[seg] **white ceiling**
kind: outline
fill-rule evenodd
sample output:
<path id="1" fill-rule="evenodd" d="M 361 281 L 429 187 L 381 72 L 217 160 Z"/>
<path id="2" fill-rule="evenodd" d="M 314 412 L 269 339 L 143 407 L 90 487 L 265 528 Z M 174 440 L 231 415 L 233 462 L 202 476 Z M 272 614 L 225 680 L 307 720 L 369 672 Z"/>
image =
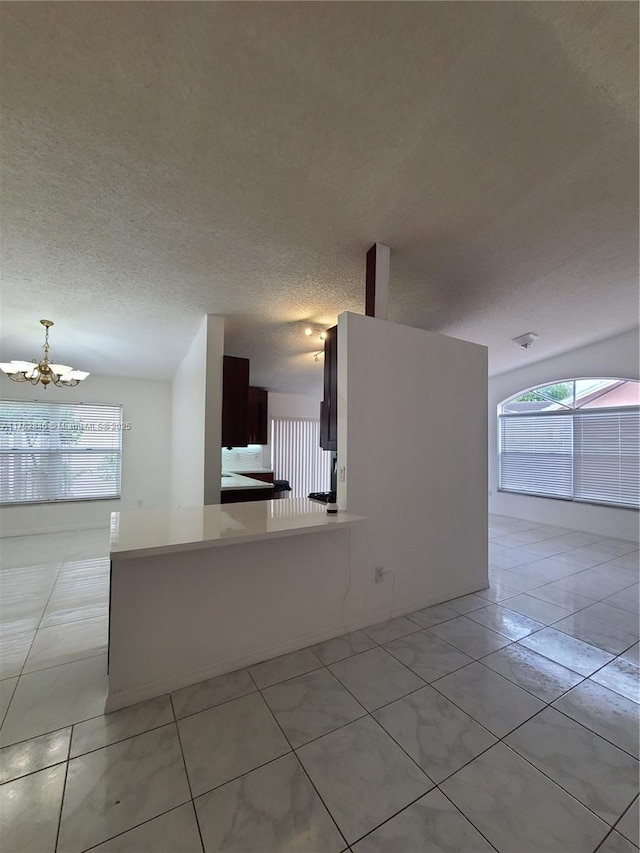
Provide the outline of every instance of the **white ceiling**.
<path id="1" fill-rule="evenodd" d="M 41 342 L 40 317 L 54 319 L 52 358 L 92 372 L 169 379 L 205 312 L 228 316 L 227 352 L 252 358 L 252 382 L 280 390 L 316 392 L 321 371 L 302 332 L 306 321 L 330 325 L 342 310 L 364 311 L 364 253 L 376 239 L 392 247 L 390 319 L 488 344 L 493 374 L 617 333 L 638 323 L 638 91 L 638 6 L 634 3 L 327 3 L 0 3 L 2 47 L 3 358 L 34 358 Z M 527 353 L 509 339 L 532 330 L 541 338 Z"/>

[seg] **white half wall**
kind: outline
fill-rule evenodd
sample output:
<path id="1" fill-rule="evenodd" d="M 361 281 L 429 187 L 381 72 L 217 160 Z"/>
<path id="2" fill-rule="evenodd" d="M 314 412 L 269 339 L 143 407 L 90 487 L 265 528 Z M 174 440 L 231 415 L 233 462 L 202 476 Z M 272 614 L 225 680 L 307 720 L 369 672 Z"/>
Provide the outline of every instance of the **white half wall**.
<path id="1" fill-rule="evenodd" d="M 222 381 L 222 370 L 224 346 L 224 318 L 208 314 L 203 320 L 188 350 L 176 371 L 172 384 L 171 437 L 171 504 L 175 506 L 193 506 L 220 502 Z"/>
<path id="2" fill-rule="evenodd" d="M 487 587 L 487 352 L 486 347 L 348 312 L 338 317 L 338 506 L 368 518 L 367 529 L 352 529 L 352 579 L 346 603 L 346 620 L 356 623 L 362 613 L 376 614 L 382 619 Z M 373 582 L 377 566 L 388 572 L 380 583 Z M 347 474 L 343 483 L 339 475 L 342 467 Z"/>
<path id="3" fill-rule="evenodd" d="M 499 403 L 520 391 L 536 386 L 566 379 L 585 377 L 615 377 L 639 379 L 639 334 L 637 328 L 616 336 L 491 378 L 489 384 L 489 466 L 490 512 L 542 523 L 601 534 L 605 536 L 637 540 L 639 514 L 635 510 L 498 492 L 498 450 L 497 407 Z"/>
<path id="4" fill-rule="evenodd" d="M 171 387 L 169 382 L 158 382 L 91 375 L 83 384 L 75 388 L 55 388 L 45 391 L 42 387 L 4 382 L 1 394 L 1 399 L 73 402 L 123 406 L 123 420 L 131 423 L 131 429 L 123 432 L 122 485 L 121 499 L 116 501 L 81 501 L 7 507 L 0 510 L 0 526 L 3 536 L 74 529 L 109 524 L 111 512 L 139 507 L 157 507 L 168 505 L 170 492 L 171 408 Z"/>

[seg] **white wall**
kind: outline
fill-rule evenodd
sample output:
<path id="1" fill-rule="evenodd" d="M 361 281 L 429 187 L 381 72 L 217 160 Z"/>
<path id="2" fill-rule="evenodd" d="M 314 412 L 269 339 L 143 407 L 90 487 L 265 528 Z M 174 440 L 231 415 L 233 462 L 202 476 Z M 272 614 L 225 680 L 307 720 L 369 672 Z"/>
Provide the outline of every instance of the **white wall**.
<path id="1" fill-rule="evenodd" d="M 131 430 L 123 432 L 122 485 L 121 499 L 117 501 L 64 502 L 52 504 L 3 508 L 0 512 L 0 527 L 4 536 L 48 531 L 72 529 L 103 524 L 108 526 L 111 511 L 136 508 L 140 501 L 143 508 L 168 505 L 170 490 L 171 406 L 171 387 L 169 382 L 157 382 L 92 375 L 76 388 L 51 388 L 45 391 L 42 387 L 3 381 L 0 397 L 6 400 L 25 400 L 75 402 L 123 406 L 123 420 L 131 423 Z"/>
<path id="2" fill-rule="evenodd" d="M 503 493 L 498 491 L 498 460 L 497 405 L 507 398 L 524 389 L 565 379 L 584 377 L 616 377 L 639 379 L 639 341 L 638 328 L 609 339 L 493 377 L 489 382 L 489 466 L 490 512 L 553 525 L 597 533 L 606 536 L 633 539 L 638 539 L 638 512 L 622 508 L 604 507 L 574 502 Z"/>
<path id="3" fill-rule="evenodd" d="M 196 506 L 205 503 L 219 503 L 221 468 L 220 464 L 222 385 L 222 363 L 224 348 L 224 318 L 207 315 L 203 320 L 188 350 L 176 371 L 172 384 L 171 504 L 175 506 Z"/>
<path id="4" fill-rule="evenodd" d="M 304 418 L 319 418 L 320 414 L 320 404 L 321 400 L 315 396 L 296 394 L 273 392 L 269 392 L 268 403 L 268 414 L 269 418 L 279 417 Z"/>
<path id="5" fill-rule="evenodd" d="M 351 313 L 341 315 L 338 322 L 338 467 L 346 469 L 346 482 L 338 482 L 339 507 L 368 518 L 367 530 L 352 529 L 352 584 L 346 607 L 348 621 L 356 621 L 365 611 L 381 619 L 487 587 L 487 351 L 485 347 Z M 376 565 L 392 572 L 379 584 L 373 583 Z"/>

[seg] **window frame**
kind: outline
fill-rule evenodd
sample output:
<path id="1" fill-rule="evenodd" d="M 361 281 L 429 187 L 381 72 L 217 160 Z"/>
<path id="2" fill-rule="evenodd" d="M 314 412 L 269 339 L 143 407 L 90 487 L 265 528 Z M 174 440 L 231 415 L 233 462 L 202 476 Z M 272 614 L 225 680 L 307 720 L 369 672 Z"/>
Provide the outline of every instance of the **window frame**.
<path id="1" fill-rule="evenodd" d="M 521 396 L 550 386 L 589 380 L 609 380 L 613 382 L 632 382 L 640 386 L 640 380 L 621 377 L 577 377 L 569 379 L 561 379 L 549 381 L 518 391 L 498 403 L 496 412 L 497 434 L 498 479 L 497 489 L 498 493 L 518 495 L 526 497 L 577 503 L 610 508 L 640 511 L 640 505 L 589 500 L 575 496 L 576 487 L 574 417 L 588 417 L 590 412 L 601 414 L 634 411 L 640 412 L 640 405 L 602 407 L 593 409 L 585 409 L 575 405 L 575 384 L 574 388 L 574 406 L 567 406 L 559 401 L 551 401 L 563 406 L 563 409 L 545 412 L 502 412 L 503 407 Z M 512 418 L 548 418 L 557 416 L 571 417 L 572 446 L 571 460 L 572 472 L 572 496 L 562 496 L 525 492 L 502 487 L 502 420 Z"/>
<path id="2" fill-rule="evenodd" d="M 116 414 L 118 429 L 104 431 L 111 433 L 116 432 L 119 439 L 117 448 L 105 448 L 101 450 L 97 448 L 88 448 L 74 452 L 82 454 L 114 454 L 118 455 L 118 466 L 116 482 L 116 493 L 108 495 L 43 498 L 32 500 L 0 501 L 0 509 L 5 510 L 14 507 L 28 507 L 47 506 L 57 504 L 80 503 L 103 501 L 121 501 L 122 494 L 123 432 L 131 427 L 124 423 L 123 404 L 94 403 L 47 400 L 21 400 L 2 398 L 0 402 L 0 408 L 7 403 L 25 408 L 34 407 L 34 417 L 42 411 L 42 407 L 55 407 L 56 411 L 54 418 L 60 421 L 64 419 L 64 414 L 60 412 L 60 407 L 72 409 L 83 407 L 96 410 L 106 409 Z M 33 451 L 46 455 L 66 452 L 57 449 Z M 9 456 L 16 451 L 9 449 L 5 450 L 0 449 L 0 460 L 5 454 Z"/>

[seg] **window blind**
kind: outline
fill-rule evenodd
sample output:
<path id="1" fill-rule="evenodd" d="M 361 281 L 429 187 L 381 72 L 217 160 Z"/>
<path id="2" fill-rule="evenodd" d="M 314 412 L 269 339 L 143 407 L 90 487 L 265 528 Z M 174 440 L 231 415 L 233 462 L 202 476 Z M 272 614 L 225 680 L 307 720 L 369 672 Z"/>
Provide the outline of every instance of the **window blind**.
<path id="1" fill-rule="evenodd" d="M 122 407 L 82 404 L 2 401 L 0 405 L 0 504 L 41 503 L 60 501 L 77 501 L 120 498 L 121 481 Z"/>
<path id="2" fill-rule="evenodd" d="M 291 497 L 305 497 L 311 492 L 328 491 L 330 487 L 330 474 L 331 454 L 320 449 L 320 419 L 284 418 L 273 418 L 271 422 L 271 442 L 272 464 L 275 479 L 287 480 L 292 488 Z"/>
<path id="3" fill-rule="evenodd" d="M 573 494 L 573 472 L 572 467 L 573 444 L 572 415 L 539 415 L 517 416 L 500 416 L 500 452 L 499 456 L 500 474 L 500 486 L 501 490 L 561 498 L 571 498 Z"/>
<path id="4" fill-rule="evenodd" d="M 575 447 L 574 464 L 575 498 L 584 501 L 637 507 L 640 503 L 640 411 L 623 409 L 605 411 L 581 412 L 574 414 L 574 441 Z"/>

